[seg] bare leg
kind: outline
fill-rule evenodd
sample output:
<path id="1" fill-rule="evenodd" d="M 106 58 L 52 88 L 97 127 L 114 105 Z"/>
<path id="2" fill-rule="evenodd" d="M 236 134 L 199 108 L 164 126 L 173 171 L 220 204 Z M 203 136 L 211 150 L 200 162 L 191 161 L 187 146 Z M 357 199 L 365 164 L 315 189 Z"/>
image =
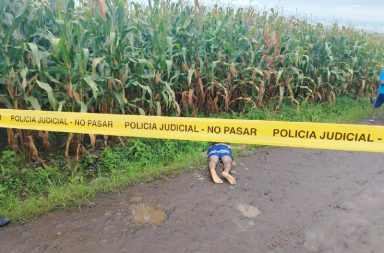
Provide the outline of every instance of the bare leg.
<path id="1" fill-rule="evenodd" d="M 232 185 L 236 184 L 236 179 L 232 176 L 229 174 L 232 166 L 232 159 L 228 156 L 223 156 L 222 159 L 224 167 L 224 171 L 222 172 L 222 176 Z"/>
<path id="2" fill-rule="evenodd" d="M 375 122 L 375 119 L 378 108 L 373 108 L 373 113 L 372 118 L 368 121 L 372 122 Z"/>
<path id="3" fill-rule="evenodd" d="M 376 113 L 377 113 L 379 106 L 380 108 L 380 103 L 377 104 L 379 97 L 380 99 L 380 94 L 378 94 L 373 104 L 372 117 L 369 121 L 373 123 L 375 122 Z"/>
<path id="4" fill-rule="evenodd" d="M 218 184 L 223 182 L 218 176 L 216 172 L 216 166 L 218 165 L 219 161 L 219 157 L 217 156 L 211 156 L 209 160 L 209 168 L 212 179 L 214 183 Z"/>

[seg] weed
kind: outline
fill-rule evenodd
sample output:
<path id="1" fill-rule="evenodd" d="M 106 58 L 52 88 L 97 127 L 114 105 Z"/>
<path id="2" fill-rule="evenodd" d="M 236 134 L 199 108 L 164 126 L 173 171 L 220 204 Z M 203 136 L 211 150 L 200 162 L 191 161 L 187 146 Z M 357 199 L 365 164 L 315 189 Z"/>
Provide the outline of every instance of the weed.
<path id="1" fill-rule="evenodd" d="M 208 147 L 210 143 L 202 142 L 132 138 L 123 146 L 107 147 L 87 153 L 80 162 L 67 161 L 61 156 L 50 162 L 51 166 L 45 168 L 39 167 L 35 168 L 28 166 L 24 158 L 17 158 L 13 151 L 3 151 L 0 161 L 0 215 L 6 215 L 17 221 L 23 222 L 33 217 L 49 211 L 54 208 L 71 206 L 92 205 L 92 199 L 97 192 L 106 192 L 115 191 L 127 186 L 140 182 L 146 182 L 166 176 L 176 172 L 184 171 L 189 168 L 195 168 L 205 163 L 206 159 L 202 154 Z M 267 120 L 328 122 L 342 122 L 346 123 L 355 122 L 370 114 L 371 107 L 367 98 L 356 99 L 349 97 L 340 97 L 335 103 L 307 104 L 302 105 L 300 114 L 293 110 L 290 104 L 282 105 L 277 112 L 273 105 L 265 109 L 253 108 L 246 114 L 235 115 L 231 114 L 215 115 L 215 117 Z M 255 151 L 258 146 L 252 145 L 240 150 L 234 150 L 236 156 Z"/>

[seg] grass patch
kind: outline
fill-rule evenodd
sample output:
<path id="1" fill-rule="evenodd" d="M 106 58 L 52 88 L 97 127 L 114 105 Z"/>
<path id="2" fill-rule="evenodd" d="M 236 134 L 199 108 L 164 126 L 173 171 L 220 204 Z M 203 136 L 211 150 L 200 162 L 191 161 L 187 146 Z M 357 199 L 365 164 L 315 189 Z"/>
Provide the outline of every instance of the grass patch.
<path id="1" fill-rule="evenodd" d="M 92 201 L 98 192 L 113 192 L 140 182 L 148 182 L 180 172 L 206 166 L 206 159 L 203 153 L 208 147 L 210 143 L 204 142 L 180 141 L 132 138 L 125 146 L 108 147 L 88 153 L 80 163 L 73 164 L 60 157 L 51 160 L 49 168 L 33 167 L 26 164 L 25 160 L 16 157 L 12 151 L 3 151 L 0 161 L 0 215 L 9 217 L 15 221 L 24 222 L 56 208 L 76 207 L 93 205 Z M 269 109 L 252 109 L 247 114 L 239 115 L 219 115 L 214 117 L 271 120 L 298 121 L 350 123 L 369 117 L 371 112 L 371 106 L 368 98 L 362 98 L 340 97 L 335 104 L 302 104 L 300 115 L 289 105 L 283 106 L 279 112 Z M 255 145 L 250 145 L 243 148 L 234 150 L 236 157 L 254 152 L 259 147 Z"/>

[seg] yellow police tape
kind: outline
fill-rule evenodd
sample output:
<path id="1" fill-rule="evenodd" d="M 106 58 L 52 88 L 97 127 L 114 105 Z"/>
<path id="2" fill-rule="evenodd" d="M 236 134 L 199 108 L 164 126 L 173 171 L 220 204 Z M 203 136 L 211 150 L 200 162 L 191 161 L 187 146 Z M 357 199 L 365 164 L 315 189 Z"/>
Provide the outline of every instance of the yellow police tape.
<path id="1" fill-rule="evenodd" d="M 0 109 L 0 127 L 10 128 L 91 134 L 153 138 L 234 143 L 268 145 L 342 150 L 378 152 L 384 152 L 384 127 L 361 125 L 296 122 L 245 120 L 202 118 L 145 116 L 85 113 L 56 112 L 42 111 Z"/>

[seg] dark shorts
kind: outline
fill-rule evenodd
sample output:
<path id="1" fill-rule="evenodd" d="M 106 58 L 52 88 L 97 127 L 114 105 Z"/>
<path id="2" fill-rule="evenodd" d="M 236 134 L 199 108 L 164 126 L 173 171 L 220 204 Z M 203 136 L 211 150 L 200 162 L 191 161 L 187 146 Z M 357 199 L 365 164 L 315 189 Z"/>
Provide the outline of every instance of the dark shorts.
<path id="1" fill-rule="evenodd" d="M 375 101 L 373 106 L 374 108 L 378 108 L 383 104 L 384 100 L 384 94 L 378 94 L 378 95 Z"/>
<path id="2" fill-rule="evenodd" d="M 212 145 L 208 150 L 208 158 L 210 158 L 212 156 L 216 156 L 220 159 L 225 156 L 229 156 L 233 161 L 232 151 L 230 147 L 226 145 L 222 144 L 214 144 L 216 145 Z"/>

